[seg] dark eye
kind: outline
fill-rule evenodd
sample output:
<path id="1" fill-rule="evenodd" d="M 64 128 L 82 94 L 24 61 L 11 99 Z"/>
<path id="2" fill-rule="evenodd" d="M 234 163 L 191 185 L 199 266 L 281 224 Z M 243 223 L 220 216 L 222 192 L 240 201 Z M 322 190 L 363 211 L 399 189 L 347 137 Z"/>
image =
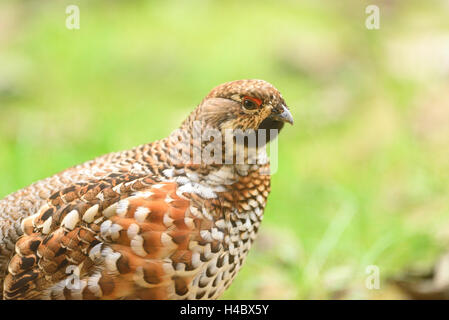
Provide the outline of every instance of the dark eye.
<path id="1" fill-rule="evenodd" d="M 253 98 L 249 97 L 244 97 L 243 102 L 242 102 L 245 109 L 250 110 L 254 110 L 258 108 L 261 104 L 261 101 L 258 99 Z"/>
<path id="2" fill-rule="evenodd" d="M 257 106 L 254 101 L 248 100 L 244 100 L 243 103 L 244 107 L 249 110 L 253 110 L 257 108 Z"/>

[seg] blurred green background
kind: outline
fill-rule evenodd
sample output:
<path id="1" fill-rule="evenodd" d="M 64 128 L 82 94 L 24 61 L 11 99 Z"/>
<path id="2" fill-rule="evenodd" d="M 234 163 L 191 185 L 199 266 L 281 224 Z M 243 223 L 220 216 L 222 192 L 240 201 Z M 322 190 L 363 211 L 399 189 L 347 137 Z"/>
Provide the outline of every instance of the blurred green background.
<path id="1" fill-rule="evenodd" d="M 214 86 L 227 81 L 246 78 L 260 78 L 273 83 L 283 94 L 293 113 L 296 125 L 285 128 L 279 139 L 279 170 L 272 178 L 272 189 L 259 239 L 234 283 L 223 297 L 230 299 L 375 299 L 404 297 L 388 284 L 388 279 L 410 268 L 429 268 L 437 257 L 449 247 L 449 25 L 447 1 L 296 1 L 292 0 L 214 1 L 210 0 L 144 1 L 32 1 L 1 0 L 0 8 L 0 197 L 64 169 L 106 153 L 126 149 L 164 137 L 174 129 Z M 69 3 L 78 5 L 81 12 L 81 29 L 69 30 L 65 27 L 66 7 Z M 380 7 L 380 30 L 367 30 L 365 7 L 374 3 Z M 368 290 L 365 285 L 368 265 L 379 266 L 382 283 L 380 290 Z"/>

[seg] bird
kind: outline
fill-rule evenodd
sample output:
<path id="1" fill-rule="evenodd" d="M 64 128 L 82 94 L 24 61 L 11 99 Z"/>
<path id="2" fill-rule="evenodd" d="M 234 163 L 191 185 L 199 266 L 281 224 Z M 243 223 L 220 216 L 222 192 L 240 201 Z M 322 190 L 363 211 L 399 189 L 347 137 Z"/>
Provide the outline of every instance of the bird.
<path id="1" fill-rule="evenodd" d="M 269 133 L 257 137 L 257 146 L 265 146 L 275 139 L 286 123 L 294 124 L 292 114 L 280 92 L 269 82 L 256 79 L 229 81 L 214 88 L 173 132 L 164 138 L 126 151 L 110 153 L 73 167 L 24 188 L 0 200 L 0 275 L 2 299 L 71 300 L 96 300 L 134 299 L 139 300 L 218 299 L 230 285 L 242 266 L 259 230 L 270 189 L 270 161 L 259 161 L 259 153 L 253 154 L 249 136 L 236 136 L 229 140 L 217 138 L 217 133 L 225 136 L 234 131 L 241 133 L 265 131 Z M 213 138 L 203 139 L 207 129 Z M 236 150 L 242 150 L 243 156 L 239 158 Z M 200 153 L 199 162 L 193 156 Z M 220 155 L 228 155 L 225 162 Z"/>

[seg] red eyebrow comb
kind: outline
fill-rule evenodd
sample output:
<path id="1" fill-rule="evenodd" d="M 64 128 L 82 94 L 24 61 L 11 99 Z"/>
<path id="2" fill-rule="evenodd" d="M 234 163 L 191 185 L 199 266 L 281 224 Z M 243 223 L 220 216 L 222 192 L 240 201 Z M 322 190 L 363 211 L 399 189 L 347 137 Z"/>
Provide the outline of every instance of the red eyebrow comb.
<path id="1" fill-rule="evenodd" d="M 244 100 L 247 99 L 252 101 L 256 103 L 258 107 L 259 106 L 262 104 L 262 100 L 257 98 L 255 98 L 248 96 L 244 96 Z"/>

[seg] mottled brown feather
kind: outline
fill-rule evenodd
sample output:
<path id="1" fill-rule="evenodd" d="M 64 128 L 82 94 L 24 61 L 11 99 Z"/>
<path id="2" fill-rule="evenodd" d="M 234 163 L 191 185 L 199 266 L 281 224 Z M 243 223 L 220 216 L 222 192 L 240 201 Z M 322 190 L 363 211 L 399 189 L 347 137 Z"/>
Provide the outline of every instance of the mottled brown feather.
<path id="1" fill-rule="evenodd" d="M 270 189 L 270 176 L 266 174 L 269 164 L 255 165 L 177 163 L 168 155 L 178 141 L 171 135 L 164 139 L 126 151 L 106 155 L 72 168 L 20 190 L 0 201 L 0 280 L 3 284 L 3 298 L 9 299 L 217 299 L 231 283 L 239 270 L 256 236 Z M 193 121 L 206 119 L 207 125 L 219 128 L 230 127 L 257 127 L 270 112 L 279 112 L 275 109 L 286 102 L 271 84 L 261 80 L 243 80 L 224 84 L 214 89 L 182 124 L 181 128 L 188 132 L 194 130 Z M 251 116 L 239 110 L 239 96 L 250 95 L 263 101 L 265 109 Z M 215 173 L 225 177 L 221 183 L 211 179 Z M 188 140 L 182 147 L 195 146 L 196 142 Z"/>

